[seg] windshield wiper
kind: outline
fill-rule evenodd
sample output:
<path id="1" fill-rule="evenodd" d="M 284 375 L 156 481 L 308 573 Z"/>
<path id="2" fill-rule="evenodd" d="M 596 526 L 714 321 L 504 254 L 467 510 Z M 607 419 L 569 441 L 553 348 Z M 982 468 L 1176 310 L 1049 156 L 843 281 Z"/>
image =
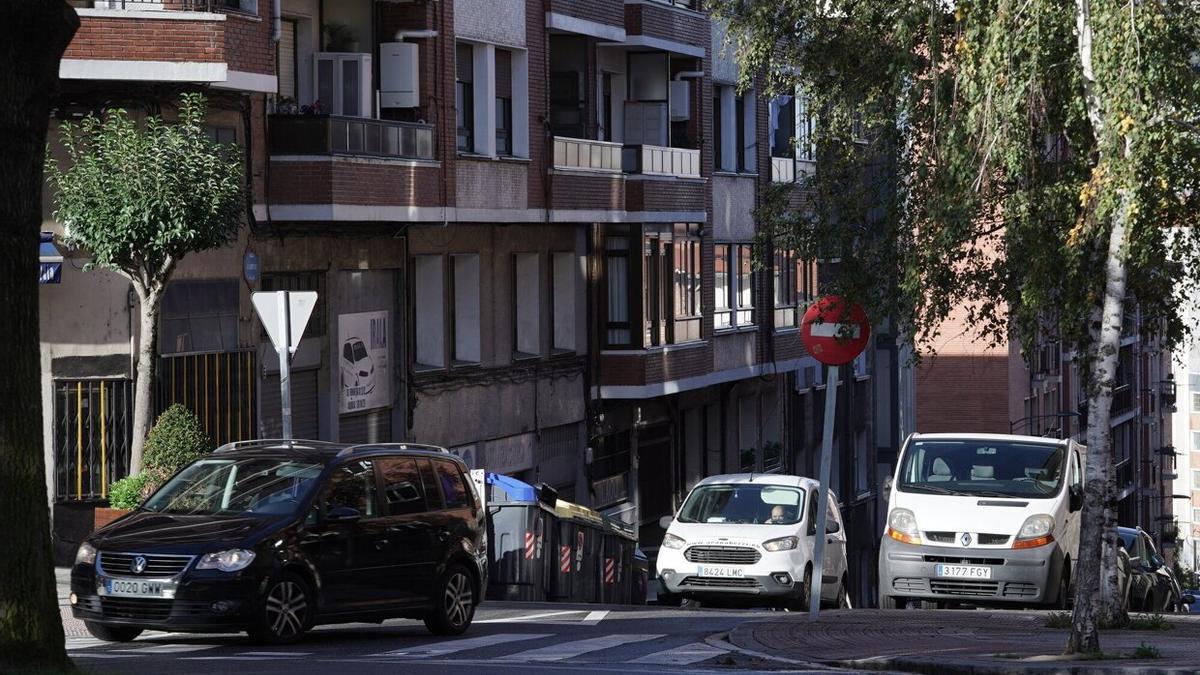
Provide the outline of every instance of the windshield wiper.
<path id="1" fill-rule="evenodd" d="M 987 491 L 983 490 L 977 491 L 973 490 L 969 494 L 976 496 L 1006 498 L 1021 498 L 1021 496 L 993 491 Z"/>
<path id="2" fill-rule="evenodd" d="M 937 494 L 959 496 L 967 496 L 967 494 L 962 492 L 952 490 L 943 487 L 926 484 L 902 484 L 901 487 L 903 488 Z"/>

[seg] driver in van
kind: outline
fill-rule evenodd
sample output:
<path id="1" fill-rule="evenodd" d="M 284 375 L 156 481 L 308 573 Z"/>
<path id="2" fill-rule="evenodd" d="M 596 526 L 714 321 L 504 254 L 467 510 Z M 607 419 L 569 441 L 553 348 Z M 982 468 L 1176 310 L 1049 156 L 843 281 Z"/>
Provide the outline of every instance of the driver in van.
<path id="1" fill-rule="evenodd" d="M 789 520 L 786 508 L 782 505 L 776 505 L 772 508 L 771 517 L 765 522 L 768 524 L 785 524 L 789 522 Z"/>

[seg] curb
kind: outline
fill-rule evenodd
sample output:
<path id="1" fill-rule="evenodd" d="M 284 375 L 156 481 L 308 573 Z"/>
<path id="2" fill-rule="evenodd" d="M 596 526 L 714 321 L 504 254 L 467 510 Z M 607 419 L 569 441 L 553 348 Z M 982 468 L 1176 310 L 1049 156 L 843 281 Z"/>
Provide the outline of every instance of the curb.
<path id="1" fill-rule="evenodd" d="M 798 666 L 814 670 L 826 670 L 831 671 L 839 669 L 838 665 L 834 664 L 796 659 L 771 654 L 771 649 L 754 639 L 752 631 L 746 627 L 761 623 L 768 623 L 769 621 L 742 622 L 730 632 L 718 634 L 705 638 L 705 642 L 712 646 L 743 654 L 747 656 L 794 666 Z M 737 640 L 733 639 L 737 633 Z"/>
<path id="2" fill-rule="evenodd" d="M 1129 674 L 1148 675 L 1189 675 L 1198 672 L 1195 667 L 1170 667 L 1160 668 L 1144 665 L 1117 665 L 1112 661 L 1069 661 L 1035 662 L 1014 660 L 1011 665 L 992 661 L 974 661 L 959 659 L 934 661 L 927 658 L 895 657 L 897 658 L 882 657 L 877 659 L 859 660 L 849 660 L 832 662 L 841 667 L 858 669 L 898 671 L 928 675 L 1023 675 L 1027 673 L 1052 673 L 1056 675 Z"/>

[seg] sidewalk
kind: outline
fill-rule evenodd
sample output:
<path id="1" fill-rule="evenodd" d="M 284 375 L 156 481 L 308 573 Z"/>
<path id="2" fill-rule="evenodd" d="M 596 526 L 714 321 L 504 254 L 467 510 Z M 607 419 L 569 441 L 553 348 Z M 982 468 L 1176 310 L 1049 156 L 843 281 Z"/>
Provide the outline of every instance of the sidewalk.
<path id="1" fill-rule="evenodd" d="M 1067 630 L 1045 628 L 1045 612 L 979 610 L 844 610 L 822 612 L 819 622 L 810 622 L 807 613 L 791 614 L 765 621 L 744 623 L 730 634 L 729 641 L 741 648 L 799 661 L 837 666 L 926 673 L 1015 674 L 1031 672 L 1060 673 L 1200 673 L 1200 616 L 1169 616 L 1174 629 L 1165 631 L 1106 630 L 1101 633 L 1101 646 L 1106 655 L 1127 657 L 1143 643 L 1157 649 L 1162 657 L 1155 659 L 1116 658 L 1099 660 L 1076 660 L 1060 656 L 1067 639 Z"/>
<path id="2" fill-rule="evenodd" d="M 55 571 L 58 602 L 65 635 L 67 638 L 76 637 L 85 637 L 89 635 L 82 621 L 75 619 L 72 615 L 69 601 L 70 587 L 70 568 L 56 566 Z"/>

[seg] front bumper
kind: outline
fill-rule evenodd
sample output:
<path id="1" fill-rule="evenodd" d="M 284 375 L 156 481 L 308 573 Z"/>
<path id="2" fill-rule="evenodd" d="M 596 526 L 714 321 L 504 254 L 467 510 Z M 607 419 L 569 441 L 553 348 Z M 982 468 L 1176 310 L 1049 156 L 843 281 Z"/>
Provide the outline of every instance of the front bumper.
<path id="1" fill-rule="evenodd" d="M 879 561 L 879 586 L 881 594 L 895 597 L 984 604 L 1047 604 L 1057 599 L 1065 556 L 1058 542 L 1032 549 L 965 548 L 906 544 L 885 536 L 882 540 Z M 969 565 L 987 567 L 992 571 L 989 579 L 944 578 L 937 575 L 938 564 Z"/>
<path id="2" fill-rule="evenodd" d="M 110 625 L 136 626 L 140 628 L 174 631 L 215 632 L 233 632 L 244 630 L 250 622 L 259 584 L 252 575 L 241 573 L 208 574 L 195 572 L 188 573 L 174 585 L 174 598 L 141 598 L 99 595 L 97 587 L 101 581 L 91 566 L 76 565 L 72 572 L 71 587 L 73 598 L 72 613 L 75 618 Z"/>
<path id="3" fill-rule="evenodd" d="M 700 565 L 686 561 L 681 554 L 664 555 L 660 550 L 658 565 L 659 583 L 664 593 L 693 598 L 705 598 L 783 600 L 799 597 L 803 592 L 801 586 L 804 563 L 798 562 L 799 554 L 795 552 L 764 554 L 759 562 L 749 565 Z M 723 574 L 713 574 L 714 568 Z"/>

